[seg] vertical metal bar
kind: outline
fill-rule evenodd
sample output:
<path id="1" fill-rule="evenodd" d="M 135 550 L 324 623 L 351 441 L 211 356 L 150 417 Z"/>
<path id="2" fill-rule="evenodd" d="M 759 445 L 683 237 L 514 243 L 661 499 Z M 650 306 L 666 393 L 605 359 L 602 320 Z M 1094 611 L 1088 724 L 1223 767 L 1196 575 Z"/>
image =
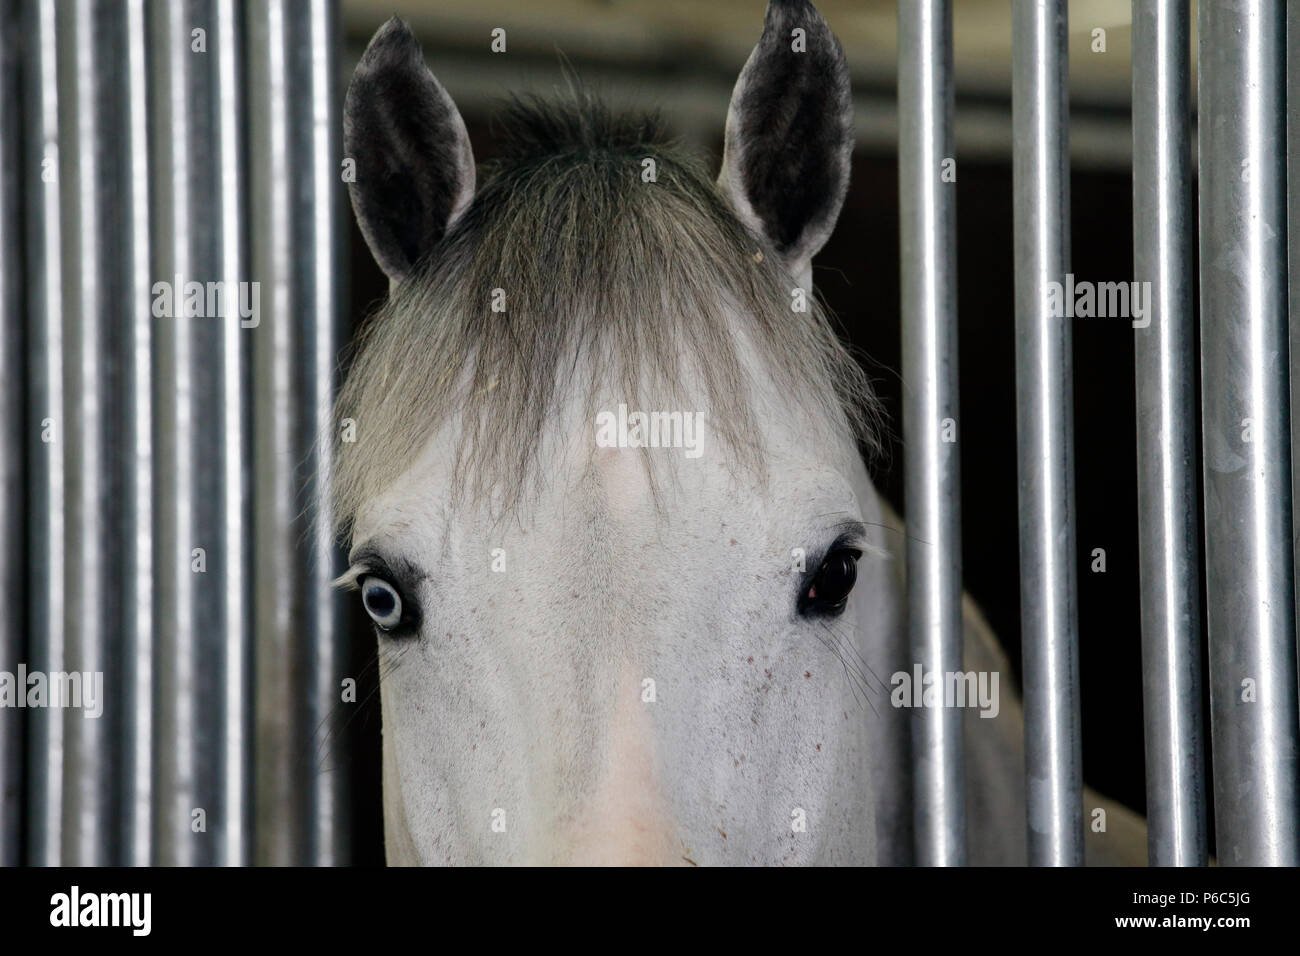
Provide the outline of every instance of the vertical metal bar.
<path id="1" fill-rule="evenodd" d="M 216 112 L 219 171 L 219 196 L 214 213 L 222 225 L 218 272 L 231 292 L 227 313 L 221 323 L 222 349 L 221 381 L 223 478 L 221 500 L 225 542 L 225 564 L 223 664 L 223 729 L 222 768 L 225 808 L 220 861 L 225 865 L 246 865 L 252 858 L 252 693 L 251 600 L 247 570 L 251 564 L 251 463 L 251 406 L 249 402 L 251 347 L 243 330 L 257 319 L 255 314 L 246 321 L 241 311 L 244 300 L 235 290 L 248 284 L 245 128 L 242 1 L 216 0 L 214 14 L 218 43 Z"/>
<path id="2" fill-rule="evenodd" d="M 1134 0 L 1132 8 L 1134 251 L 1135 280 L 1151 284 L 1150 310 L 1145 325 L 1135 327 L 1139 522 L 1144 711 L 1149 864 L 1163 866 L 1207 865 L 1199 597 L 1199 554 L 1195 432 L 1195 338 L 1193 301 L 1189 9 L 1182 0 Z"/>
<path id="3" fill-rule="evenodd" d="M 25 227 L 26 240 L 28 387 L 25 427 L 29 451 L 28 490 L 28 572 L 29 670 L 49 674 L 64 671 L 64 452 L 66 441 L 63 393 L 62 274 L 60 243 L 60 191 L 56 18 L 54 0 L 26 0 L 23 35 L 27 43 L 23 75 L 26 130 L 22 168 L 27 200 Z M 61 838 L 64 710 L 55 706 L 27 710 L 29 741 L 27 812 L 29 863 L 51 866 L 61 863 Z"/>
<path id="4" fill-rule="evenodd" d="M 260 0 L 248 9 L 251 237 L 252 276 L 261 284 L 266 322 L 256 332 L 253 344 L 254 466 L 254 592 L 255 664 L 258 676 L 255 694 L 255 862 L 260 865 L 299 865 L 306 810 L 302 775 L 294 775 L 297 737 L 295 691 L 301 689 L 293 661 L 296 622 L 304 608 L 298 600 L 293 533 L 294 501 L 292 432 L 293 294 L 292 260 L 294 245 L 288 141 L 292 93 L 286 64 L 286 5 L 278 0 Z M 262 580 L 274 568 L 272 582 Z"/>
<path id="5" fill-rule="evenodd" d="M 293 47 L 305 60 L 304 71 L 309 78 L 310 127 L 304 131 L 304 147 L 310 156 L 315 196 L 310 203 L 311 229 L 310 259 L 312 295 L 305 314 L 309 319 L 311 347 L 302 407 L 310 417 L 308 448 L 315 480 L 308 493 L 315 495 L 308 511 L 311 533 L 308 582 L 315 612 L 312 621 L 313 664 L 309 719 L 321 744 L 313 748 L 325 765 L 315 773 L 313 790 L 314 864 L 343 866 L 351 860 L 349 779 L 344 721 L 340 719 L 341 684 L 349 666 L 346 598 L 330 583 L 343 571 L 345 562 L 337 539 L 333 507 L 332 410 L 339 379 L 338 356 L 343 334 L 346 264 L 338 186 L 342 128 L 338 85 L 340 48 L 338 0 L 310 0 L 305 41 Z"/>
<path id="6" fill-rule="evenodd" d="M 246 239 L 242 207 L 240 27 L 234 0 L 180 0 L 151 7 L 152 153 L 156 189 L 154 279 L 173 287 L 172 316 L 155 299 L 157 375 L 155 406 L 158 494 L 157 715 L 157 856 L 159 862 L 240 864 L 247 860 L 250 815 L 247 568 L 245 352 L 240 306 L 251 301 L 251 287 L 240 288 Z"/>
<path id="7" fill-rule="evenodd" d="M 65 391 L 67 412 L 65 474 L 67 491 L 65 613 L 68 668 L 83 675 L 103 674 L 102 715 L 92 720 L 75 713 L 66 724 L 62 859 L 70 864 L 147 863 L 151 699 L 149 695 L 151 581 L 149 367 L 150 284 L 148 266 L 147 154 L 145 145 L 142 0 L 79 0 L 58 5 L 64 185 L 63 238 L 65 260 L 78 266 L 64 272 Z"/>
<path id="8" fill-rule="evenodd" d="M 1286 72 L 1287 134 L 1288 317 L 1290 350 L 1292 482 L 1293 537 L 1293 568 L 1300 568 L 1300 510 L 1295 506 L 1300 500 L 1300 469 L 1296 466 L 1300 453 L 1300 333 L 1300 4 L 1287 4 Z M 1300 586 L 1296 586 L 1297 626 L 1300 627 Z"/>
<path id="9" fill-rule="evenodd" d="M 0 620 L 0 669 L 15 674 L 24 658 L 26 629 L 24 568 L 26 563 L 24 486 L 25 450 L 30 424 L 23 409 L 26 362 L 24 352 L 22 198 L 31 182 L 40 182 L 24 164 L 21 144 L 19 39 L 22 26 L 18 0 L 0 0 L 0 258 L 7 266 L 0 270 L 0 369 L 0 404 L 11 412 L 0 423 L 0 545 L 0 592 L 14 597 Z M 21 860 L 22 834 L 21 811 L 24 711 L 15 709 L 0 717 L 0 866 L 16 866 Z"/>
<path id="10" fill-rule="evenodd" d="M 156 324 L 156 475 L 158 491 L 158 548 L 156 621 L 158 626 L 154 712 L 157 720 L 155 820 L 156 862 L 165 865 L 190 865 L 215 859 L 208 841 L 190 837 L 191 812 L 201 798 L 210 803 L 213 795 L 210 775 L 197 779 L 203 760 L 195 739 L 202 712 L 213 704 L 211 691 L 201 697 L 197 679 L 198 653 L 190 551 L 195 542 L 192 489 L 196 452 L 192 447 L 195 398 L 190 366 L 195 322 L 179 318 L 174 299 L 185 288 L 171 288 L 180 269 L 193 274 L 196 238 L 191 235 L 191 152 L 196 146 L 186 89 L 189 52 L 188 18 L 180 4 L 150 6 L 151 88 L 150 153 L 156 204 L 151 228 L 157 240 L 152 255 L 160 295 L 170 291 L 173 299 Z"/>
<path id="11" fill-rule="evenodd" d="M 104 698 L 97 702 L 98 718 L 88 718 L 86 709 L 71 712 L 65 727 L 63 859 L 66 864 L 95 866 L 118 862 L 121 785 L 117 772 L 122 756 L 121 661 L 125 581 L 121 556 L 127 532 L 125 435 L 119 410 L 129 338 L 120 332 L 129 323 L 131 303 L 123 296 L 129 264 L 123 260 L 123 201 L 128 188 L 121 131 L 125 116 L 125 25 L 120 4 L 94 0 L 59 4 L 58 18 L 62 168 L 64 179 L 63 256 L 77 267 L 64 270 L 64 311 L 66 424 L 65 621 L 68 671 L 81 674 L 83 694 L 101 680 Z"/>
<path id="12" fill-rule="evenodd" d="M 254 334 L 255 550 L 254 600 L 257 641 L 257 862 L 277 864 L 330 864 L 344 861 L 346 847 L 342 812 L 345 776 L 338 771 L 341 742 L 331 738 L 324 726 L 337 711 L 342 637 L 339 597 L 329 586 L 338 564 L 328 503 L 330 466 L 327 439 L 339 322 L 337 186 L 337 143 L 335 3 L 324 0 L 260 0 L 249 8 L 249 36 L 253 273 L 263 289 L 264 320 Z"/>
<path id="13" fill-rule="evenodd" d="M 944 162 L 953 160 L 952 10 L 950 0 L 902 0 L 899 5 L 900 230 L 902 273 L 902 346 L 904 377 L 905 489 L 908 522 L 907 567 L 909 631 L 913 658 L 928 673 L 941 675 L 962 670 L 960 503 L 960 457 L 956 440 L 958 397 L 955 231 L 955 179 L 944 179 Z M 961 709 L 948 706 L 918 710 L 913 719 L 916 861 L 922 865 L 963 865 L 966 857 Z"/>
<path id="14" fill-rule="evenodd" d="M 250 181 L 253 224 L 251 249 L 253 276 L 261 285 L 267 320 L 255 334 L 253 346 L 254 390 L 254 503 L 255 565 L 254 581 L 255 663 L 257 669 L 255 771 L 256 839 L 254 860 L 263 865 L 301 864 L 307 800 L 303 774 L 294 772 L 303 754 L 298 746 L 300 710 L 292 704 L 302 685 L 293 660 L 298 622 L 304 609 L 299 596 L 293 523 L 296 509 L 292 436 L 293 362 L 293 187 L 288 178 L 293 162 L 288 143 L 293 94 L 288 76 L 285 3 L 267 0 L 249 6 L 249 44 Z"/>
<path id="15" fill-rule="evenodd" d="M 1293 566 L 1286 276 L 1285 6 L 1273 0 L 1225 1 L 1199 4 L 1199 143 L 1202 395 L 1208 610 L 1217 857 L 1223 865 L 1295 865 L 1300 862 L 1300 767 L 1297 763 L 1297 666 Z"/>
<path id="16" fill-rule="evenodd" d="M 124 294 L 130 304 L 124 321 L 129 337 L 123 396 L 125 407 L 125 454 L 129 455 L 124 493 L 129 503 L 129 522 L 123 541 L 127 551 L 123 659 L 124 698 L 123 811 L 122 863 L 144 867 L 152 861 L 153 784 L 153 531 L 152 336 L 149 185 L 146 0 L 125 0 L 124 68 L 127 91 L 125 107 L 127 203 L 123 219 L 125 242 L 123 266 L 128 278 Z"/>
<path id="17" fill-rule="evenodd" d="M 242 4 L 232 0 L 216 0 L 214 14 L 217 39 L 216 139 L 219 168 L 219 193 L 215 212 L 221 224 L 219 272 L 232 296 L 227 316 L 221 322 L 222 465 L 224 470 L 221 499 L 225 541 L 223 749 L 222 753 L 225 811 L 221 862 L 226 865 L 246 865 L 250 859 L 252 839 L 252 758 L 251 603 L 247 570 L 251 563 L 251 512 L 247 505 L 252 480 L 248 458 L 251 448 L 251 419 L 247 401 L 251 347 L 246 344 L 241 296 L 235 291 L 248 279 L 245 158 L 243 147 L 246 113 L 243 97 Z"/>
<path id="18" fill-rule="evenodd" d="M 1029 862 L 1034 865 L 1081 865 L 1083 860 L 1082 783 L 1081 775 L 1072 394 L 1072 339 L 1070 318 L 1051 314 L 1047 298 L 1049 283 L 1064 283 L 1069 257 L 1068 82 L 1066 3 L 1062 0 L 1013 0 L 1013 161 L 1018 464 L 1019 481 L 1021 608 L 1024 685 Z"/>

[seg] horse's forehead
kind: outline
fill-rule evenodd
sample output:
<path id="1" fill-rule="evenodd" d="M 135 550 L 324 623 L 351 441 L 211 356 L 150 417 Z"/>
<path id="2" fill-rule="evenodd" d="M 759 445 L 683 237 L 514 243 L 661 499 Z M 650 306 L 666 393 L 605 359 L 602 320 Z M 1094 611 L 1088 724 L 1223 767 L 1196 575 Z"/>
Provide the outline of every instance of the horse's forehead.
<path id="1" fill-rule="evenodd" d="M 446 539 L 508 534 L 507 528 L 571 528 L 575 523 L 627 534 L 629 542 L 689 524 L 698 532 L 700 515 L 728 515 L 731 526 L 747 519 L 780 535 L 810 507 L 828 504 L 853 510 L 852 476 L 862 467 L 857 448 L 847 430 L 819 427 L 788 402 L 767 365 L 771 360 L 746 330 L 752 324 L 734 303 L 724 298 L 718 305 L 733 333 L 731 341 L 742 366 L 750 371 L 735 401 L 749 411 L 754 432 L 740 439 L 758 450 L 759 475 L 737 467 L 738 451 L 722 443 L 722 419 L 736 410 L 711 406 L 706 382 L 713 370 L 684 351 L 667 358 L 679 377 L 677 398 L 643 396 L 640 402 L 607 385 L 590 395 L 581 387 L 570 388 L 535 438 L 542 475 L 535 493 L 524 494 L 503 525 L 496 501 L 454 503 L 448 490 L 458 485 L 455 465 L 463 434 L 477 424 L 455 415 L 430 434 L 420 454 L 384 494 L 358 512 L 353 540 L 393 522 L 412 526 L 411 539 L 426 531 L 440 540 L 427 542 L 441 549 Z M 708 534 L 700 532 L 698 552 L 707 550 Z M 630 434 L 639 426 L 640 448 Z M 602 434 L 601 421 L 609 422 L 608 434 Z"/>
<path id="2" fill-rule="evenodd" d="M 737 469 L 726 449 L 720 447 L 706 411 L 685 410 L 684 415 L 697 415 L 694 437 L 704 450 L 696 459 L 683 447 L 640 448 L 592 443 L 596 427 L 589 414 L 556 415 L 555 434 L 538 437 L 545 445 L 546 474 L 533 493 L 525 494 L 503 522 L 495 500 L 459 503 L 452 499 L 458 423 L 451 423 L 432 436 L 404 474 L 358 513 L 352 540 L 359 542 L 386 530 L 438 550 L 490 533 L 499 539 L 523 535 L 544 540 L 551 529 L 572 545 L 574 526 L 626 534 L 629 541 L 656 536 L 680 526 L 689 526 L 703 551 L 711 536 L 700 524 L 701 516 L 718 517 L 716 539 L 725 527 L 751 523 L 754 531 L 783 537 L 826 508 L 856 511 L 852 477 L 862 467 L 854 445 L 847 440 L 827 446 L 812 441 L 808 429 L 769 405 L 756 418 L 763 432 L 749 437 L 764 448 L 760 474 Z"/>
<path id="3" fill-rule="evenodd" d="M 635 456 L 615 447 L 596 448 L 592 456 L 591 476 L 593 485 L 599 490 L 604 510 L 612 521 L 623 523 L 643 513 L 651 497 L 648 473 Z"/>

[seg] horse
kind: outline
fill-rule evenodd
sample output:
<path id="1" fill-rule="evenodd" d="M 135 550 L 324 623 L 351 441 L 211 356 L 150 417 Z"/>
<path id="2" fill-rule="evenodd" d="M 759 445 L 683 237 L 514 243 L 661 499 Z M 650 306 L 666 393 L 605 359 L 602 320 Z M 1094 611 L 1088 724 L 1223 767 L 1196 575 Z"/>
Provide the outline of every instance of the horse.
<path id="1" fill-rule="evenodd" d="M 720 175 L 668 138 L 655 115 L 615 113 L 577 83 L 555 98 L 516 96 L 502 108 L 500 157 L 478 169 L 464 121 L 404 22 L 392 18 L 371 39 L 345 95 L 345 153 L 356 162 L 349 195 L 362 235 L 390 283 L 389 298 L 364 322 L 336 408 L 335 505 L 350 560 L 339 585 L 355 589 L 375 629 L 380 663 L 385 850 L 389 864 L 907 864 L 914 860 L 908 709 L 890 705 L 890 675 L 912 672 L 904 616 L 904 525 L 875 490 L 868 469 L 880 450 L 883 420 L 869 382 L 812 293 L 812 259 L 832 232 L 848 187 L 853 131 L 849 71 L 839 40 L 807 0 L 771 0 L 759 41 L 739 74 L 727 115 Z M 965 599 L 965 667 L 1004 676 L 997 715 L 965 719 L 969 861 L 982 865 L 1026 862 L 1022 719 L 1005 658 L 973 603 Z M 1106 834 L 1088 834 L 1089 858 L 1117 860 L 1146 842 L 1137 817 L 1088 794 L 1110 810 Z"/>

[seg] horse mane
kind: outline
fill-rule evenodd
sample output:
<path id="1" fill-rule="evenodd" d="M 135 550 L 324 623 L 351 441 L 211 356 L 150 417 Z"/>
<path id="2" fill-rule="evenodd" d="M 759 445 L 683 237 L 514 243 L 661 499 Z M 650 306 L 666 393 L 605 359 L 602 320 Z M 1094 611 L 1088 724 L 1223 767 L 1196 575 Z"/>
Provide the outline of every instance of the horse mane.
<path id="1" fill-rule="evenodd" d="M 508 102 L 494 129 L 500 155 L 479 168 L 479 190 L 461 218 L 363 325 L 353 345 L 352 366 L 335 405 L 334 508 L 344 535 L 361 507 L 405 471 L 439 426 L 459 415 L 462 424 L 453 492 L 513 507 L 543 473 L 537 463 L 542 438 L 554 431 L 573 388 L 585 389 L 592 421 L 598 394 L 618 394 L 634 409 L 693 408 L 683 386 L 690 379 L 707 399 L 710 448 L 727 453 L 735 467 L 763 468 L 749 369 L 742 359 L 740 337 L 766 361 L 765 373 L 809 428 L 825 427 L 828 438 L 849 433 L 869 458 L 879 451 L 879 408 L 868 379 L 840 341 L 820 304 L 809 294 L 805 313 L 791 310 L 793 283 L 767 246 L 739 223 L 699 158 L 669 139 L 657 115 L 617 113 L 586 92 L 576 88 L 560 99 L 516 98 Z M 355 442 L 345 438 L 348 419 L 355 423 Z"/>

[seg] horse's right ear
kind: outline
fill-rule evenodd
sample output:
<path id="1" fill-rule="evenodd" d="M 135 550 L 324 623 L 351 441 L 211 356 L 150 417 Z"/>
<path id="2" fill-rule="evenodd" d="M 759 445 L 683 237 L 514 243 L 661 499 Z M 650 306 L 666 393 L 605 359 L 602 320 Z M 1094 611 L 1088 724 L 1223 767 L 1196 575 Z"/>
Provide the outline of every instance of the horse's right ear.
<path id="1" fill-rule="evenodd" d="M 361 58 L 347 93 L 344 108 L 344 142 L 346 155 L 355 161 L 355 178 L 349 185 L 352 206 L 361 230 L 376 261 L 393 282 L 399 282 L 443 236 L 472 200 L 475 186 L 474 160 L 465 124 L 452 99 L 425 66 L 419 45 L 408 25 L 394 16 L 377 31 Z"/>

